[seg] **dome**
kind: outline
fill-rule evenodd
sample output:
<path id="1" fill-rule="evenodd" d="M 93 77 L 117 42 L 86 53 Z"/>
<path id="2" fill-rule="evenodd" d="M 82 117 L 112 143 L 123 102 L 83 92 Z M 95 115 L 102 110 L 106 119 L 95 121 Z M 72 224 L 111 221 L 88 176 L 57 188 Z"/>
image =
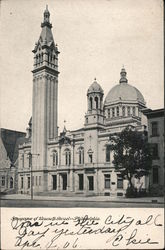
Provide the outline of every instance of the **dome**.
<path id="1" fill-rule="evenodd" d="M 105 104 L 109 104 L 118 101 L 136 101 L 140 102 L 144 105 L 145 105 L 145 101 L 143 96 L 140 91 L 136 88 L 127 83 L 126 72 L 124 68 L 123 68 L 120 74 L 121 74 L 121 78 L 118 85 L 115 86 L 110 90 L 105 99 Z"/>
<path id="2" fill-rule="evenodd" d="M 95 92 L 96 93 L 97 92 L 98 93 L 102 93 L 103 95 L 103 90 L 101 86 L 97 83 L 96 79 L 95 77 L 94 81 L 90 86 L 87 92 L 87 94 Z"/>

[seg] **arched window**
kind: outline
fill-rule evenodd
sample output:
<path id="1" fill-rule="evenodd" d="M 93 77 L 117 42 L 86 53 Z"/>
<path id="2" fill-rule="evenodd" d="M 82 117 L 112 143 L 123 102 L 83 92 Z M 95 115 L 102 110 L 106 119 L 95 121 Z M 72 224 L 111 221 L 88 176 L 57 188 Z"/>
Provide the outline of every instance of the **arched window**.
<path id="1" fill-rule="evenodd" d="M 38 55 L 36 55 L 36 64 L 38 64 Z"/>
<path id="2" fill-rule="evenodd" d="M 128 105 L 127 109 L 127 113 L 129 117 L 130 115 L 130 107 Z"/>
<path id="3" fill-rule="evenodd" d="M 66 149 L 65 152 L 65 165 L 70 166 L 71 164 L 71 153 L 69 149 Z"/>
<path id="4" fill-rule="evenodd" d="M 123 106 L 122 109 L 122 116 L 125 116 L 125 106 Z"/>
<path id="5" fill-rule="evenodd" d="M 13 188 L 13 177 L 10 177 L 10 188 Z"/>
<path id="6" fill-rule="evenodd" d="M 135 116 L 135 107 L 133 107 L 132 110 L 133 116 Z"/>
<path id="7" fill-rule="evenodd" d="M 86 123 L 88 124 L 88 116 L 86 119 Z"/>
<path id="8" fill-rule="evenodd" d="M 85 148 L 81 147 L 79 149 L 79 164 L 84 164 L 84 149 Z"/>
<path id="9" fill-rule="evenodd" d="M 49 63 L 49 59 L 50 61 L 49 56 L 49 52 L 47 56 L 48 60 L 48 65 Z"/>
<path id="10" fill-rule="evenodd" d="M 52 155 L 53 157 L 53 166 L 57 166 L 58 164 L 58 152 L 55 150 L 54 150 Z"/>
<path id="11" fill-rule="evenodd" d="M 112 117 L 116 116 L 115 115 L 115 108 L 113 106 L 112 111 Z"/>
<path id="12" fill-rule="evenodd" d="M 95 97 L 96 109 L 98 109 L 98 97 L 97 96 Z"/>
<path id="13" fill-rule="evenodd" d="M 55 65 L 55 54 L 53 57 L 53 62 Z"/>
<path id="14" fill-rule="evenodd" d="M 39 53 L 39 64 L 41 61 L 41 57 Z"/>
<path id="15" fill-rule="evenodd" d="M 89 163 L 93 163 L 93 152 L 90 148 L 88 151 L 88 157 Z"/>
<path id="16" fill-rule="evenodd" d="M 152 180 L 153 184 L 158 184 L 159 182 L 159 166 L 153 166 L 152 173 Z"/>
<path id="17" fill-rule="evenodd" d="M 41 53 L 41 62 L 43 62 L 43 53 Z"/>
<path id="18" fill-rule="evenodd" d="M 110 118 L 110 109 L 108 109 L 108 118 Z"/>
<path id="19" fill-rule="evenodd" d="M 24 154 L 22 154 L 21 158 L 22 156 L 22 168 L 24 168 Z"/>
<path id="20" fill-rule="evenodd" d="M 90 98 L 90 107 L 91 111 L 93 107 L 93 101 L 91 96 Z"/>
<path id="21" fill-rule="evenodd" d="M 110 152 L 111 148 L 110 150 L 110 145 L 106 145 L 106 162 L 110 162 Z"/>
<path id="22" fill-rule="evenodd" d="M 117 112 L 117 116 L 119 116 L 119 107 L 117 105 L 116 112 Z"/>
<path id="23" fill-rule="evenodd" d="M 81 151 L 79 149 L 79 164 L 81 164 Z"/>
<path id="24" fill-rule="evenodd" d="M 100 109 L 102 109 L 102 105 L 103 97 L 101 95 L 100 100 Z"/>

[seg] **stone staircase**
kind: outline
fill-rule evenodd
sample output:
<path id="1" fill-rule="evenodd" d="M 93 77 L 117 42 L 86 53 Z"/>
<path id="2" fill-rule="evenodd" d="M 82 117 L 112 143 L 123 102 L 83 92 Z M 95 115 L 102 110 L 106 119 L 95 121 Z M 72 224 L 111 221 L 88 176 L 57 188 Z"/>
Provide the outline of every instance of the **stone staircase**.
<path id="1" fill-rule="evenodd" d="M 80 192 L 75 192 L 77 193 L 73 192 L 66 191 L 60 192 L 55 191 L 51 190 L 53 191 L 36 192 L 34 195 L 42 196 L 53 197 L 61 197 L 59 196 L 68 197 L 84 197 L 97 196 L 93 193 L 89 193 L 87 194 Z"/>

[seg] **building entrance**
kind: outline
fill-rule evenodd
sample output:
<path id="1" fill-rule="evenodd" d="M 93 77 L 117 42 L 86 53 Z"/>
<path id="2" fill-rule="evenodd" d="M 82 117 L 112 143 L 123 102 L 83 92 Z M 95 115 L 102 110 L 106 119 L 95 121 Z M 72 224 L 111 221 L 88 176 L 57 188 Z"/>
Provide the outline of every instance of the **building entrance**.
<path id="1" fill-rule="evenodd" d="M 57 188 L 57 175 L 52 175 L 53 181 L 53 190 L 56 190 Z"/>
<path id="2" fill-rule="evenodd" d="M 63 174 L 61 175 L 62 177 L 62 188 L 63 190 L 67 190 L 67 174 Z"/>
<path id="3" fill-rule="evenodd" d="M 90 191 L 94 190 L 94 177 L 92 176 L 88 176 L 88 188 Z"/>

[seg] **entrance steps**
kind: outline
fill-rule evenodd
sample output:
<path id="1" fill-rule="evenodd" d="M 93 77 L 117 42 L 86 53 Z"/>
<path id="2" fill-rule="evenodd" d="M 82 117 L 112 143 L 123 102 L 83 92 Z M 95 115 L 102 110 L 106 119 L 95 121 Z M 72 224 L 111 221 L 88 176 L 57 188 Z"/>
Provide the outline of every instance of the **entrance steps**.
<path id="1" fill-rule="evenodd" d="M 79 192 L 63 191 L 59 192 L 52 190 L 52 191 L 36 192 L 35 195 L 43 196 L 52 197 L 61 197 L 59 196 L 68 197 L 85 197 L 96 196 L 96 194 L 94 193 L 87 193 Z"/>

